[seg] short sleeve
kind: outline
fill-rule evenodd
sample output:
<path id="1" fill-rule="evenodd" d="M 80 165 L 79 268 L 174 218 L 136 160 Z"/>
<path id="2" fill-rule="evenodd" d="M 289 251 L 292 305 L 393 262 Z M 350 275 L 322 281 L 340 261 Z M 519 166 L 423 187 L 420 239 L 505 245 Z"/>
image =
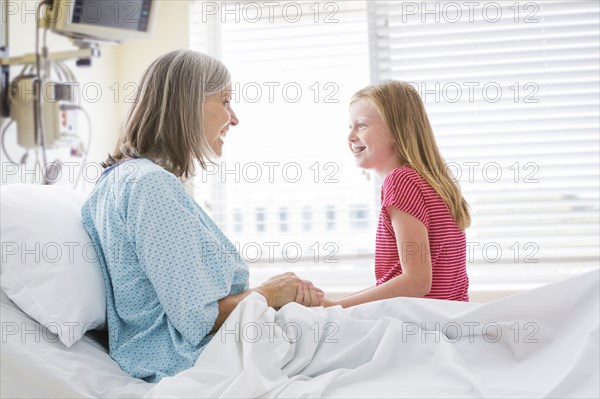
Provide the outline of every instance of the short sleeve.
<path id="1" fill-rule="evenodd" d="M 144 174 L 134 181 L 127 184 L 128 195 L 124 195 L 120 209 L 124 209 L 128 237 L 135 249 L 140 265 L 153 287 L 170 323 L 193 345 L 199 345 L 204 337 L 210 333 L 218 316 L 218 300 L 229 295 L 234 275 L 234 267 L 221 260 L 213 249 L 222 247 L 219 239 L 195 210 L 184 188 L 174 175 L 163 171 L 158 171 Z"/>
<path id="2" fill-rule="evenodd" d="M 382 211 L 387 209 L 387 207 L 392 206 L 417 218 L 429 229 L 429 216 L 422 191 L 420 178 L 414 170 L 404 167 L 394 169 L 394 170 L 387 175 L 384 181 L 382 189 Z"/>

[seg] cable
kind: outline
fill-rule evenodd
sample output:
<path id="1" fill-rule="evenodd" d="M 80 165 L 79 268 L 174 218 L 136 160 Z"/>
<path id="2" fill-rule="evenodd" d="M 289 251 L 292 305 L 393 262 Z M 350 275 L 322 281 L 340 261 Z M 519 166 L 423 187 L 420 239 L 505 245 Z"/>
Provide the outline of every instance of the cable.
<path id="1" fill-rule="evenodd" d="M 37 22 L 35 25 L 35 43 L 36 69 L 37 77 L 34 83 L 34 87 L 37 86 L 36 95 L 36 106 L 34 106 L 35 125 L 36 139 L 38 136 L 38 126 L 39 130 L 40 145 L 42 150 L 42 159 L 43 163 L 41 171 L 43 184 L 51 184 L 44 172 L 48 166 L 46 150 L 46 136 L 44 123 L 42 89 L 46 76 L 46 70 L 48 63 L 46 40 L 47 27 L 45 27 L 43 54 L 44 62 L 44 70 L 41 69 L 40 42 L 39 34 L 40 30 L 40 20 L 41 22 L 40 12 L 43 6 L 52 6 L 52 0 L 43 0 L 37 5 L 36 14 Z M 39 158 L 37 155 L 37 146 L 36 148 L 36 164 L 39 163 Z"/>
<path id="2" fill-rule="evenodd" d="M 26 163 L 27 159 L 29 156 L 29 150 L 25 151 L 25 152 L 21 158 L 20 163 L 22 165 Z"/>
<path id="3" fill-rule="evenodd" d="M 8 129 L 14 121 L 13 119 L 10 119 L 8 123 L 2 130 L 1 145 L 2 143 L 2 150 L 4 154 L 8 161 L 12 163 L 17 163 L 13 161 L 9 155 L 7 149 L 6 151 L 5 136 L 6 134 Z"/>
<path id="4" fill-rule="evenodd" d="M 19 75 L 16 76 L 18 77 L 25 74 L 25 71 L 31 66 L 26 65 L 24 66 L 23 67 L 20 72 Z"/>
<path id="5" fill-rule="evenodd" d="M 48 27 L 46 26 L 44 27 L 43 42 L 43 49 L 47 49 L 47 37 Z"/>
<path id="6" fill-rule="evenodd" d="M 63 76 L 62 72 L 58 66 L 56 62 L 50 62 L 51 67 L 54 72 L 55 70 L 56 75 L 58 76 L 59 82 L 64 82 L 65 80 L 64 76 Z"/>
<path id="7" fill-rule="evenodd" d="M 91 119 L 89 115 L 85 109 L 80 107 L 80 109 L 84 114 L 85 115 L 88 122 L 88 142 L 84 152 L 84 156 L 82 160 L 82 165 L 80 169 L 80 173 L 76 179 L 76 181 L 73 187 L 77 187 L 77 184 L 81 175 L 83 175 L 83 169 L 86 164 L 88 158 L 89 150 L 91 146 L 92 132 L 92 126 Z"/>
<path id="8" fill-rule="evenodd" d="M 47 164 L 45 138 L 45 133 L 43 117 L 42 92 L 43 79 L 42 75 L 39 44 L 39 17 L 42 6 L 48 3 L 46 0 L 38 4 L 36 12 L 36 17 L 38 21 L 35 25 L 35 44 L 36 66 L 36 70 L 37 78 L 34 82 L 34 88 L 37 84 L 36 95 L 36 106 L 34 107 L 35 123 L 34 122 L 35 130 L 35 138 L 40 138 L 40 142 L 42 149 L 42 160 L 45 166 Z M 39 162 L 39 158 L 36 158 L 36 162 Z"/>
<path id="9" fill-rule="evenodd" d="M 35 156 L 34 169 L 39 165 L 39 148 L 40 147 L 36 146 L 34 152 Z M 31 184 L 34 184 L 36 181 L 36 173 L 32 174 L 32 180 Z"/>

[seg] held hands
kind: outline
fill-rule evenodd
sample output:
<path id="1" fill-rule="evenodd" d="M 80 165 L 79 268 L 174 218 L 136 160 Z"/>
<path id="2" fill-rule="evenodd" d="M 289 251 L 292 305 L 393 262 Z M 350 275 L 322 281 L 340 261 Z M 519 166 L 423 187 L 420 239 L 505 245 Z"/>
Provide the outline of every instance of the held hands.
<path id="1" fill-rule="evenodd" d="M 324 292 L 313 286 L 311 282 L 307 281 L 301 279 L 293 273 L 290 272 L 272 277 L 255 290 L 261 293 L 267 300 L 268 305 L 277 309 L 292 301 L 299 303 L 305 306 L 320 306 L 324 296 Z"/>
<path id="2" fill-rule="evenodd" d="M 312 282 L 306 280 L 302 280 L 300 285 L 298 286 L 295 301 L 296 302 L 303 305 L 308 307 L 317 306 L 321 306 L 324 299 L 324 292 L 320 289 L 313 286 Z"/>

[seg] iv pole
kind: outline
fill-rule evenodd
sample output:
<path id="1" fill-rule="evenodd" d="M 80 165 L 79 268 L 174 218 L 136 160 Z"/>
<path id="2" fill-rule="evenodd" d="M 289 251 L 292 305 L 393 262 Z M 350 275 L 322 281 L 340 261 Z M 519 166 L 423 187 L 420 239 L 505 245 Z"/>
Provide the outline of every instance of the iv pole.
<path id="1" fill-rule="evenodd" d="M 36 53 L 31 53 L 20 56 L 9 57 L 9 29 L 8 0 L 0 0 L 2 4 L 2 22 L 4 29 L 0 30 L 0 59 L 2 78 L 2 102 L 1 113 L 2 117 L 9 117 L 8 96 L 8 92 L 10 89 L 10 66 L 21 65 L 32 65 L 36 64 Z M 79 41 L 80 50 L 63 51 L 51 54 L 46 54 L 45 61 L 60 61 L 73 59 L 77 59 L 77 65 L 89 65 L 90 58 L 100 56 L 100 48 L 90 43 L 86 43 Z"/>
<path id="2" fill-rule="evenodd" d="M 36 38 L 36 52 L 14 57 L 9 57 L 9 25 L 8 0 L 0 0 L 2 11 L 2 21 L 3 29 L 0 29 L 0 60 L 2 79 L 1 83 L 2 91 L 0 101 L 0 113 L 1 119 L 0 128 L 4 129 L 3 125 L 4 119 L 11 117 L 9 101 L 9 91 L 13 89 L 10 82 L 10 66 L 21 65 L 36 65 L 36 72 L 38 76 L 36 99 L 38 103 L 36 106 L 37 116 L 34 114 L 35 122 L 36 126 L 35 131 L 35 140 L 41 139 L 42 154 L 44 158 L 44 168 L 47 163 L 45 157 L 46 152 L 45 141 L 45 134 L 41 114 L 42 116 L 41 86 L 43 82 L 43 75 L 41 68 L 40 58 L 43 57 L 43 66 L 45 70 L 48 66 L 49 62 L 73 59 L 77 59 L 76 65 L 90 65 L 92 57 L 100 57 L 100 50 L 98 44 L 86 42 L 82 40 L 76 42 L 80 49 L 49 54 L 46 47 L 42 48 L 41 55 L 39 52 L 38 43 Z M 43 24 L 47 30 L 49 22 L 44 19 L 38 20 L 38 13 L 36 13 L 36 29 L 40 29 Z M 41 0 L 44 3 L 52 5 L 52 0 Z M 50 184 L 44 175 L 45 184 Z"/>
<path id="3" fill-rule="evenodd" d="M 8 2 L 5 0 L 1 0 L 2 11 L 1 20 L 3 27 L 0 31 L 0 58 L 4 59 L 9 56 L 8 48 L 9 38 Z M 0 114 L 2 121 L 9 116 L 8 101 L 9 73 L 9 66 L 2 63 L 1 70 L 1 80 L 0 84 L 2 94 L 0 100 L 1 101 L 0 108 Z"/>

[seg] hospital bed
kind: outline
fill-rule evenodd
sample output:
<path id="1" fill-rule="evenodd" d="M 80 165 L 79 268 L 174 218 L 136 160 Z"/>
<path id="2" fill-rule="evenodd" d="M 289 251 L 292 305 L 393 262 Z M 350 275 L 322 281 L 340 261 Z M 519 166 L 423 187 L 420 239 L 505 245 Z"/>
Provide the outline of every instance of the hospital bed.
<path id="1" fill-rule="evenodd" d="M 154 384 L 130 377 L 108 356 L 105 331 L 100 328 L 104 323 L 87 314 L 93 306 L 83 290 L 94 292 L 102 287 L 68 280 L 73 277 L 97 279 L 94 260 L 77 257 L 85 252 L 69 253 L 69 277 L 51 268 L 61 262 L 51 250 L 60 244 L 73 248 L 85 248 L 89 239 L 79 234 L 80 246 L 68 234 L 74 230 L 83 196 L 64 188 L 16 185 L 2 188 L 2 264 L 1 321 L 2 325 L 0 393 L 2 397 L 303 397 L 567 397 L 596 398 L 600 396 L 600 275 L 597 270 L 560 282 L 484 304 L 404 298 L 382 301 L 344 310 L 340 308 L 306 308 L 293 303 L 277 311 L 268 307 L 260 295 L 253 293 L 235 309 L 192 368 Z M 55 300 L 57 308 L 69 303 L 78 311 L 67 316 L 93 328 L 61 330 L 56 326 L 68 324 L 49 310 L 39 310 Z M 58 274 L 72 289 L 48 286 L 38 292 L 38 308 L 32 307 L 23 291 L 39 288 L 28 284 L 28 279 L 52 282 Z M 24 256 L 18 235 L 38 240 L 41 257 L 36 259 L 31 240 Z M 34 273 L 41 268 L 51 273 L 40 278 Z M 100 294 L 97 301 L 102 309 L 104 299 Z M 22 274 L 19 267 L 32 270 Z M 29 222 L 41 216 L 36 225 Z"/>
<path id="2" fill-rule="evenodd" d="M 15 305 L 5 294 L 1 292 L 1 311 L 0 315 L 3 328 L 1 345 L 0 396 L 4 398 L 20 398 L 55 397 L 69 398 L 94 397 L 130 398 L 143 397 L 152 385 L 131 377 L 120 369 L 117 363 L 111 359 L 104 344 L 104 337 L 96 337 L 90 333 L 83 339 L 68 348 L 58 340 L 57 336 L 31 318 Z"/>

